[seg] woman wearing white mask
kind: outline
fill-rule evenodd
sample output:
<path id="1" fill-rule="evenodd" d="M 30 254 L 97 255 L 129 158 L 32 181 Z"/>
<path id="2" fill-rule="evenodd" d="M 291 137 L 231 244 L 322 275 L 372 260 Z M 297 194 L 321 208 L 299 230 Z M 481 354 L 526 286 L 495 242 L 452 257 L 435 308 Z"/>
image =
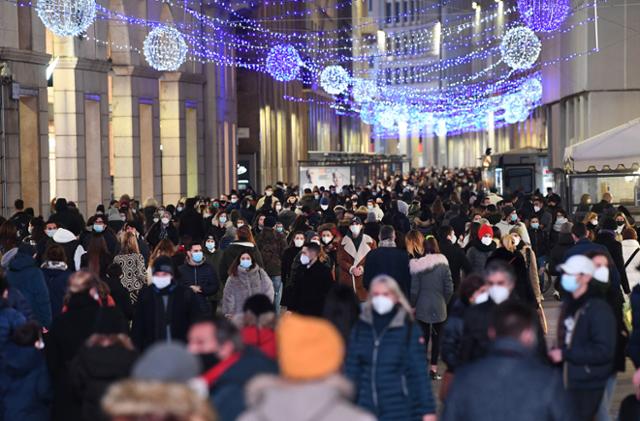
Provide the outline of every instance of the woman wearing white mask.
<path id="1" fill-rule="evenodd" d="M 521 254 L 525 262 L 528 278 L 530 282 L 537 301 L 540 305 L 543 300 L 543 296 L 540 287 L 540 281 L 537 262 L 537 257 L 531 246 L 523 240 L 522 233 L 522 228 L 518 227 L 514 227 L 509 232 L 516 250 Z"/>
<path id="2" fill-rule="evenodd" d="M 436 407 L 431 388 L 431 383 L 427 375 L 427 363 L 425 357 L 424 346 L 421 342 L 421 330 L 415 323 L 410 306 L 394 279 L 384 274 L 372 279 L 368 298 L 360 317 L 352 330 L 346 355 L 345 373 L 352 382 L 356 390 L 356 405 L 372 412 L 379 421 L 411 421 L 415 420 L 430 421 L 436 420 Z"/>
<path id="3" fill-rule="evenodd" d="M 343 237 L 337 252 L 337 276 L 338 282 L 352 287 L 361 301 L 366 300 L 368 293 L 363 284 L 364 264 L 368 253 L 377 247 L 374 239 L 363 233 L 363 225 L 360 218 L 354 217 L 351 221 L 348 234 Z"/>
<path id="4" fill-rule="evenodd" d="M 299 259 L 299 255 L 305 242 L 305 236 L 303 231 L 293 231 L 289 245 L 289 246 L 284 252 L 281 259 L 281 270 L 282 276 L 283 294 L 281 300 L 281 305 L 286 307 L 290 304 L 292 291 L 291 284 L 292 269 L 294 265 L 295 260 Z"/>
<path id="5" fill-rule="evenodd" d="M 226 211 L 220 209 L 208 222 L 207 235 L 212 236 L 218 243 L 225 234 L 227 230 L 228 215 Z"/>
<path id="6" fill-rule="evenodd" d="M 467 250 L 467 257 L 471 266 L 472 272 L 477 273 L 482 273 L 485 267 L 486 261 L 496 248 L 496 244 L 493 240 L 493 229 L 489 224 L 484 224 L 478 229 L 477 238 L 470 240 L 470 244 Z"/>
<path id="7" fill-rule="evenodd" d="M 227 317 L 232 317 L 242 314 L 245 301 L 250 297 L 256 294 L 265 294 L 273 303 L 274 295 L 274 290 L 272 281 L 268 274 L 259 266 L 256 263 L 252 253 L 244 252 L 237 258 L 231 266 L 228 273 L 229 276 L 225 285 L 223 294 L 222 311 Z"/>
<path id="8" fill-rule="evenodd" d="M 151 248 L 155 248 L 161 240 L 167 239 L 174 243 L 174 245 L 178 244 L 179 238 L 178 231 L 171 220 L 172 216 L 170 212 L 165 210 L 160 216 L 159 221 L 154 223 L 145 237 Z"/>

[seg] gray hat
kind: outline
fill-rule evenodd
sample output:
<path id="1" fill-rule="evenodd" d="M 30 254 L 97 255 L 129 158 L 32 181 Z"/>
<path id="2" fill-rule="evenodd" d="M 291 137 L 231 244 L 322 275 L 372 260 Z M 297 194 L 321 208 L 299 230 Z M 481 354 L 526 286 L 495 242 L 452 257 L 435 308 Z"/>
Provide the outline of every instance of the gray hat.
<path id="1" fill-rule="evenodd" d="M 201 374 L 201 363 L 196 357 L 188 352 L 185 346 L 177 342 L 171 342 L 169 343 L 159 343 L 152 346 L 144 353 L 134 366 L 131 374 L 134 379 L 141 380 L 147 380 L 178 383 L 184 383 Z"/>
<path id="2" fill-rule="evenodd" d="M 573 225 L 571 222 L 566 222 L 561 225 L 559 233 L 562 234 L 570 234 L 572 233 Z"/>

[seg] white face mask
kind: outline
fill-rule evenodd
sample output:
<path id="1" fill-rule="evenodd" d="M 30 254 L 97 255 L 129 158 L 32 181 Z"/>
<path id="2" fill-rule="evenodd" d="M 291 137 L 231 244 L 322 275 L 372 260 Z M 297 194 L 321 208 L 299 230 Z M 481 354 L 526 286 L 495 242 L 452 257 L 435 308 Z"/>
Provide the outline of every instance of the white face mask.
<path id="1" fill-rule="evenodd" d="M 496 304 L 500 304 L 505 301 L 509 298 L 510 292 L 507 287 L 496 285 L 490 287 L 488 292 L 490 297 Z"/>
<path id="2" fill-rule="evenodd" d="M 161 219 L 161 223 L 164 225 L 168 225 L 170 221 L 168 217 L 167 219 L 166 217 Z"/>
<path id="3" fill-rule="evenodd" d="M 601 266 L 594 271 L 593 276 L 594 279 L 602 283 L 608 283 L 609 281 L 609 268 L 605 266 Z"/>
<path id="4" fill-rule="evenodd" d="M 304 242 L 304 240 L 299 239 L 295 239 L 294 242 L 295 247 L 299 248 L 303 246 Z"/>
<path id="5" fill-rule="evenodd" d="M 457 240 L 455 236 L 451 236 L 450 235 L 449 240 L 452 244 L 456 244 L 457 242 Z"/>
<path id="6" fill-rule="evenodd" d="M 541 210 L 541 207 L 537 206 L 534 206 L 534 212 L 537 213 Z"/>
<path id="7" fill-rule="evenodd" d="M 395 304 L 390 298 L 385 296 L 380 295 L 378 296 L 374 296 L 371 301 L 372 306 L 376 313 L 383 315 L 388 314 L 393 308 Z"/>
<path id="8" fill-rule="evenodd" d="M 482 244 L 486 245 L 484 246 L 489 246 L 493 241 L 494 240 L 490 237 L 489 237 L 486 236 L 481 239 Z"/>
<path id="9" fill-rule="evenodd" d="M 478 294 L 475 299 L 473 303 L 474 304 L 481 304 L 489 300 L 489 292 L 485 291 L 485 292 Z"/>
<path id="10" fill-rule="evenodd" d="M 172 279 L 171 276 L 152 276 L 152 282 L 155 287 L 159 289 L 163 289 L 170 285 Z"/>
<path id="11" fill-rule="evenodd" d="M 300 259 L 300 263 L 303 265 L 308 265 L 310 263 L 310 259 L 307 255 L 303 254 L 301 254 Z"/>
<path id="12" fill-rule="evenodd" d="M 521 241 L 521 238 L 518 236 L 514 236 L 512 237 L 514 246 L 516 246 L 517 247 Z"/>
<path id="13" fill-rule="evenodd" d="M 354 236 L 358 236 L 359 235 L 361 230 L 361 226 L 359 225 L 351 225 L 350 228 L 350 230 Z"/>
<path id="14" fill-rule="evenodd" d="M 327 210 L 329 206 L 327 205 L 320 205 L 320 208 L 324 211 L 326 211 Z"/>
<path id="15" fill-rule="evenodd" d="M 598 225 L 598 221 L 599 220 L 595 219 L 590 221 L 591 225 L 596 226 Z"/>
<path id="16" fill-rule="evenodd" d="M 323 235 L 322 240 L 323 243 L 328 245 L 329 244 L 332 242 L 333 238 L 332 236 L 324 236 Z"/>

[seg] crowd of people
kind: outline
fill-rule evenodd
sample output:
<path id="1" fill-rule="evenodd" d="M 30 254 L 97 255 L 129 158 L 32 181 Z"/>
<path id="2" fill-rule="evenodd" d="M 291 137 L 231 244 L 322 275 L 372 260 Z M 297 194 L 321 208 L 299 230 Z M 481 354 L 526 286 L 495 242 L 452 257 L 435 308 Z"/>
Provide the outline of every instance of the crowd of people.
<path id="1" fill-rule="evenodd" d="M 487 189 L 477 169 L 423 169 L 358 186 L 335 186 L 303 189 L 279 182 L 259 193 L 249 188 L 215 198 L 195 197 L 160 206 L 153 198 L 142 203 L 126 195 L 98 208 L 86 220 L 73 202 L 57 197 L 45 219 L 16 199 L 14 215 L 0 223 L 0 421 L 149 420 L 360 420 L 419 421 L 607 420 L 619 410 L 621 421 L 640 420 L 640 370 L 634 377 L 635 391 L 617 408 L 611 408 L 617 378 L 628 358 L 640 368 L 640 249 L 635 221 L 624 206 L 615 207 L 609 192 L 596 204 L 585 194 L 576 210 L 562 208 L 562 198 L 551 190 L 529 194 L 517 191 L 501 197 Z M 550 327 L 543 306 L 544 299 L 561 302 L 556 339 L 546 341 Z"/>

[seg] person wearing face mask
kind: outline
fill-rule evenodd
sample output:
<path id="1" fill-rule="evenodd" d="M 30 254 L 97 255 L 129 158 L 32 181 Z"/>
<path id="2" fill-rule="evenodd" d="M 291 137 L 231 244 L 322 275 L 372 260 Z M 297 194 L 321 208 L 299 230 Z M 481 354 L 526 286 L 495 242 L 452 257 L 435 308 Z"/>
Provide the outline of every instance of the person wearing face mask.
<path id="1" fill-rule="evenodd" d="M 554 218 L 552 229 L 550 233 L 549 238 L 551 244 L 557 244 L 559 237 L 561 228 L 565 223 L 570 222 L 565 211 L 560 209 L 555 211 L 555 220 Z"/>
<path id="2" fill-rule="evenodd" d="M 335 274 L 335 264 L 337 260 L 337 251 L 339 247 L 340 243 L 340 236 L 337 228 L 335 224 L 331 223 L 327 223 L 322 225 L 318 227 L 318 232 L 320 236 L 322 250 L 329 259 L 331 263 L 331 269 Z"/>
<path id="3" fill-rule="evenodd" d="M 368 254 L 364 267 L 364 271 L 363 286 L 368 289 L 372 280 L 379 275 L 386 274 L 390 276 L 397 281 L 405 295 L 409 297 L 411 285 L 411 276 L 409 272 L 409 256 L 406 250 L 398 248 L 396 244 L 396 233 L 393 227 L 389 225 L 385 225 L 381 227 L 379 235 L 379 246 Z M 418 238 L 422 236 L 418 232 Z"/>
<path id="4" fill-rule="evenodd" d="M 319 204 L 320 208 L 321 217 L 320 218 L 320 224 L 337 223 L 338 219 L 336 214 L 330 205 L 330 200 L 324 195 L 320 200 Z"/>
<path id="5" fill-rule="evenodd" d="M 440 251 L 447 259 L 449 265 L 454 286 L 454 292 L 458 290 L 462 274 L 467 275 L 471 273 L 472 271 L 471 265 L 463 249 L 458 244 L 458 238 L 453 228 L 446 225 L 439 228 L 437 232 L 437 236 L 439 240 L 439 245 Z"/>
<path id="6" fill-rule="evenodd" d="M 524 261 L 527 277 L 536 298 L 536 300 L 540 305 L 541 310 L 541 304 L 544 299 L 541 290 L 541 285 L 538 267 L 538 260 L 536 255 L 531 246 L 522 240 L 522 230 L 518 227 L 514 227 L 509 232 L 516 252 L 520 253 Z"/>
<path id="7" fill-rule="evenodd" d="M 203 251 L 206 260 L 208 264 L 212 266 L 212 267 L 217 275 L 219 272 L 220 261 L 224 252 L 218 247 L 218 243 L 213 236 L 210 235 L 205 238 L 205 241 Z"/>
<path id="8" fill-rule="evenodd" d="M 156 247 L 160 241 L 166 239 L 171 241 L 176 246 L 179 242 L 179 236 L 178 231 L 171 220 L 172 216 L 170 211 L 166 210 L 161 215 L 160 220 L 154 224 L 146 235 L 146 239 L 152 249 Z"/>
<path id="9" fill-rule="evenodd" d="M 277 315 L 280 311 L 280 305 L 282 293 L 282 256 L 287 247 L 286 238 L 282 233 L 277 233 L 274 229 L 276 222 L 276 218 L 271 215 L 265 218 L 262 231 L 256 237 L 256 244 L 262 255 L 265 266 L 264 268 L 272 281 L 275 293 L 274 303 Z"/>
<path id="10" fill-rule="evenodd" d="M 522 239 L 526 242 L 524 243 L 530 244 L 530 240 L 525 224 L 519 220 L 519 216 L 516 210 L 512 206 L 508 206 L 503 209 L 503 219 L 494 226 L 500 229 L 500 232 L 504 234 L 509 232 L 512 228 L 516 227 L 520 227 L 522 230 Z"/>
<path id="11" fill-rule="evenodd" d="M 529 217 L 529 226 L 534 218 L 538 219 L 539 229 L 549 235 L 552 228 L 552 215 L 545 207 L 544 199 L 540 197 L 535 197 L 533 201 L 533 211 Z"/>
<path id="12" fill-rule="evenodd" d="M 616 238 L 618 241 L 622 241 L 622 233 L 625 228 L 633 228 L 631 224 L 629 224 L 625 214 L 621 212 L 617 212 L 614 216 L 614 219 L 616 223 Z"/>
<path id="13" fill-rule="evenodd" d="M 222 283 L 226 282 L 230 268 L 234 265 L 234 261 L 243 253 L 248 253 L 252 255 L 257 265 L 264 268 L 264 265 L 262 255 L 256 244 L 255 240 L 249 226 L 240 226 L 236 231 L 237 239 L 229 244 L 224 250 L 220 263 L 218 274 Z"/>
<path id="14" fill-rule="evenodd" d="M 230 212 L 233 210 L 240 210 L 241 208 L 241 202 L 237 193 L 233 192 L 230 195 L 229 199 L 229 203 L 226 207 L 226 211 Z"/>
<path id="15" fill-rule="evenodd" d="M 448 316 L 442 332 L 441 349 L 442 359 L 446 366 L 446 370 L 444 374 L 440 390 L 439 396 L 442 401 L 445 400 L 452 382 L 454 378 L 455 372 L 459 365 L 460 346 L 464 328 L 464 313 L 470 306 L 484 303 L 490 298 L 482 276 L 475 274 L 470 274 L 463 278 L 456 293 L 452 299 L 450 307 L 448 311 Z"/>
<path id="16" fill-rule="evenodd" d="M 294 312 L 309 316 L 322 317 L 326 297 L 333 284 L 333 276 L 328 266 L 319 261 L 319 257 L 321 250 L 321 246 L 315 243 L 309 243 L 304 245 L 299 256 L 300 266 L 295 270 L 295 274 L 291 284 L 292 291 L 290 304 L 288 309 Z"/>
<path id="17" fill-rule="evenodd" d="M 263 294 L 267 296 L 272 303 L 274 299 L 274 290 L 272 281 L 264 269 L 256 263 L 252 253 L 246 252 L 242 252 L 235 260 L 229 269 L 228 275 L 229 275 L 224 287 L 222 304 L 222 312 L 226 317 L 231 318 L 237 317 L 241 315 L 243 311 L 243 306 L 246 300 L 253 295 L 258 294 Z"/>
<path id="18" fill-rule="evenodd" d="M 205 233 L 202 215 L 197 211 L 196 206 L 197 201 L 196 198 L 188 198 L 185 202 L 184 207 L 182 212 L 179 212 L 178 220 L 179 234 L 180 238 L 189 237 L 192 241 L 201 242 Z"/>
<path id="19" fill-rule="evenodd" d="M 352 330 L 351 337 L 347 348 L 344 372 L 354 385 L 356 392 L 356 404 L 362 408 L 372 412 L 379 421 L 413 420 L 436 421 L 436 406 L 427 372 L 427 362 L 421 337 L 421 330 L 415 323 L 410 305 L 395 280 L 385 275 L 380 275 L 372 281 L 367 299 L 359 319 Z"/>
<path id="20" fill-rule="evenodd" d="M 599 226 L 600 220 L 597 213 L 590 212 L 587 213 L 582 221 L 587 227 L 591 234 L 589 238 L 594 239 L 600 227 Z"/>
<path id="21" fill-rule="evenodd" d="M 179 278 L 182 285 L 189 287 L 196 295 L 200 304 L 202 313 L 209 314 L 217 309 L 217 303 L 215 296 L 221 286 L 216 272 L 213 267 L 206 261 L 202 245 L 194 242 L 186 247 L 187 253 L 187 257 L 184 264 L 178 267 Z"/>
<path id="22" fill-rule="evenodd" d="M 616 347 L 616 320 L 611 308 L 592 287 L 592 279 L 596 269 L 591 259 L 582 255 L 576 255 L 569 258 L 561 267 L 562 272 L 561 285 L 570 297 L 564 305 L 558 323 L 558 347 L 549 351 L 549 358 L 554 363 L 563 365 L 565 386 L 579 420 L 593 420 L 604 395 L 607 382 L 614 370 Z"/>
<path id="23" fill-rule="evenodd" d="M 337 260 L 338 282 L 347 285 L 351 285 L 361 301 L 367 300 L 367 291 L 363 284 L 364 274 L 364 266 L 368 253 L 376 248 L 376 242 L 370 237 L 362 232 L 363 228 L 362 222 L 359 217 L 354 217 L 350 222 L 348 235 L 344 236 L 340 244 L 337 255 Z"/>
<path id="24" fill-rule="evenodd" d="M 445 421 L 460 421 L 464 420 L 485 421 L 552 421 L 577 420 L 570 401 L 564 389 L 560 373 L 534 357 L 537 346 L 537 322 L 535 312 L 520 303 L 514 302 L 506 302 L 496 307 L 491 318 L 489 332 L 491 343 L 487 357 L 480 360 L 457 372 L 455 381 L 449 392 L 441 419 Z M 523 396 L 523 384 L 528 390 L 546 392 L 533 396 Z"/>
<path id="25" fill-rule="evenodd" d="M 637 268 L 640 266 L 640 245 L 638 242 L 638 236 L 636 230 L 632 228 L 625 228 L 622 232 L 622 243 L 623 257 L 625 264 L 625 269 L 630 288 L 633 292 L 634 287 L 640 283 L 640 269 Z"/>
<path id="26" fill-rule="evenodd" d="M 294 265 L 294 261 L 298 258 L 303 246 L 305 243 L 305 234 L 301 231 L 294 231 L 291 236 L 291 239 L 288 246 L 283 253 L 281 260 L 281 267 L 283 290 L 283 294 L 281 300 L 281 305 L 288 306 L 291 299 L 292 288 L 291 287 L 291 281 L 292 269 Z"/>
<path id="27" fill-rule="evenodd" d="M 215 408 L 220 421 L 234 421 L 246 410 L 245 389 L 254 376 L 262 374 L 276 374 L 278 365 L 256 348 L 244 345 L 240 330 L 230 321 L 217 315 L 212 318 L 200 319 L 190 327 L 188 335 L 188 351 L 200 359 L 204 370 L 200 378 L 205 381 L 208 388 L 210 402 Z"/>
<path id="28" fill-rule="evenodd" d="M 493 240 L 493 230 L 491 226 L 487 224 L 483 224 L 477 231 L 477 239 L 471 239 L 466 254 L 467 257 L 471 266 L 471 272 L 480 273 L 484 270 L 487 260 L 496 248 L 496 244 Z"/>
<path id="29" fill-rule="evenodd" d="M 207 229 L 207 235 L 212 237 L 219 243 L 222 238 L 225 234 L 227 230 L 229 220 L 228 217 L 228 213 L 224 210 L 219 210 L 210 220 L 209 225 Z"/>
<path id="30" fill-rule="evenodd" d="M 594 243 L 604 246 L 610 255 L 613 262 L 623 290 L 625 294 L 629 294 L 631 291 L 625 268 L 625 261 L 623 255 L 621 242 L 616 239 L 616 229 L 617 225 L 614 219 L 609 216 L 602 221 L 602 227 L 595 236 Z"/>
<path id="31" fill-rule="evenodd" d="M 136 348 L 142 351 L 157 342 L 185 341 L 189 327 L 194 321 L 203 316 L 200 303 L 192 290 L 174 279 L 174 264 L 169 256 L 160 256 L 153 262 L 151 285 L 144 287 L 139 294 L 132 325 L 132 338 Z"/>

